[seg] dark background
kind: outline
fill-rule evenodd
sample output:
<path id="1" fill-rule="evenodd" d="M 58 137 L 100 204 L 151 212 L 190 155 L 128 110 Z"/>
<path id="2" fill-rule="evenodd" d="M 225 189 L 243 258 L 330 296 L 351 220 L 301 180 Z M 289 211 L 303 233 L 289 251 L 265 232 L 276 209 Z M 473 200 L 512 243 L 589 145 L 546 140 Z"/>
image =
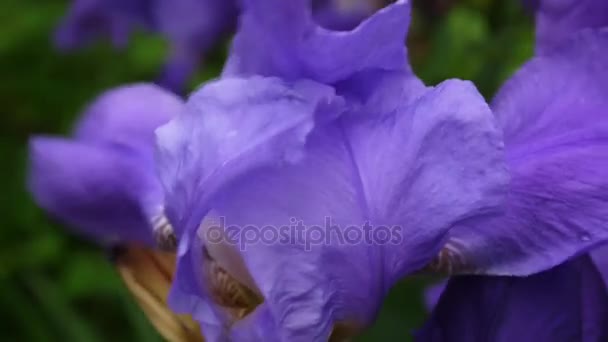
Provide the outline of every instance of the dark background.
<path id="1" fill-rule="evenodd" d="M 66 134 L 84 106 L 104 89 L 130 82 L 155 80 L 168 45 L 160 38 L 137 33 L 127 49 L 118 52 L 104 40 L 76 52 L 60 53 L 52 46 L 50 36 L 67 6 L 67 1 L 33 0 L 2 0 L 0 7 L 0 148 L 1 163 L 0 192 L 0 341 L 157 341 L 161 340 L 133 301 L 101 249 L 71 233 L 36 207 L 25 189 L 27 138 L 34 133 Z M 430 85 L 448 78 L 472 79 L 488 100 L 506 78 L 532 54 L 533 38 L 532 20 L 516 0 L 416 0 L 409 45 L 412 62 L 417 73 Z M 415 277 L 405 281 L 394 289 L 386 301 L 378 321 L 361 340 L 407 340 L 409 333 L 423 322 L 425 315 L 421 291 L 430 280 Z M 226 46 L 211 53 L 205 68 L 194 77 L 192 86 L 219 73 Z"/>

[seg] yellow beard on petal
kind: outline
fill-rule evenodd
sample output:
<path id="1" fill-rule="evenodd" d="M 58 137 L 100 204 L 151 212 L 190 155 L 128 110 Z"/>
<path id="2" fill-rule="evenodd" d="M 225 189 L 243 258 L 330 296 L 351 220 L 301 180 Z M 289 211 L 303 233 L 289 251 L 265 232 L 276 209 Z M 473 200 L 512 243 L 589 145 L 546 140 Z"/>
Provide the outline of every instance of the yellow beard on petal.
<path id="1" fill-rule="evenodd" d="M 208 281 L 211 294 L 215 303 L 224 309 L 230 318 L 232 324 L 245 317 L 264 301 L 263 297 L 248 287 L 237 280 L 228 272 L 215 260 L 206 252 L 204 265 L 205 269 L 205 276 Z"/>
<path id="2" fill-rule="evenodd" d="M 119 254 L 115 256 L 115 264 L 119 273 L 127 287 L 134 297 L 150 321 L 161 335 L 169 342 L 200 342 L 204 341 L 198 324 L 188 316 L 175 314 L 167 307 L 167 296 L 175 271 L 175 254 L 135 245 L 129 245 L 122 248 Z"/>

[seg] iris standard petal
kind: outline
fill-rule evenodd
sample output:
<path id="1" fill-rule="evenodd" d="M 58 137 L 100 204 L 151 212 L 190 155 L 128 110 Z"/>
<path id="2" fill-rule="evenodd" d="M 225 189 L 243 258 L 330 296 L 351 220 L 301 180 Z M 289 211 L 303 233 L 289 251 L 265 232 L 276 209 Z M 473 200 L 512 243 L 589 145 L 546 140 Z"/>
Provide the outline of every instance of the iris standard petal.
<path id="1" fill-rule="evenodd" d="M 386 292 L 398 278 L 423 266 L 439 249 L 448 230 L 459 220 L 497 209 L 506 179 L 500 135 L 484 100 L 470 83 L 453 81 L 441 85 L 413 99 L 404 90 L 394 93 L 404 99 L 402 105 L 382 107 L 392 111 L 376 115 L 360 115 L 366 104 L 347 106 L 333 93 L 332 88 L 309 81 L 292 84 L 273 78 L 254 77 L 249 79 L 224 79 L 203 87 L 190 99 L 187 110 L 175 120 L 158 131 L 161 173 L 167 192 L 168 213 L 182 238 L 183 255 L 173 293 L 178 310 L 188 311 L 187 302 L 197 298 L 196 319 L 212 324 L 219 321 L 227 335 L 256 336 L 269 341 L 299 340 L 306 341 L 327 339 L 337 326 L 356 332 L 372 320 Z M 224 246 L 240 257 L 250 279 L 233 271 L 232 276 L 259 294 L 264 300 L 244 317 L 228 317 L 224 308 L 199 309 L 212 302 L 212 280 L 201 274 L 217 250 L 203 223 L 210 218 L 219 223 L 218 229 L 233 229 L 242 239 Z M 289 233 L 299 221 L 308 232 L 321 234 L 330 241 L 290 240 L 263 242 L 261 232 L 278 233 L 285 226 Z M 388 240 L 364 237 L 366 224 L 377 232 L 383 229 Z M 259 235 L 249 244 L 245 241 L 247 232 Z M 380 95 L 368 94 L 368 99 L 379 99 Z M 411 85 L 404 76 L 402 86 Z M 237 269 L 223 263 L 227 271 Z M 394 88 L 379 86 L 378 91 Z M 261 329 L 270 325 L 277 329 Z"/>
<path id="2" fill-rule="evenodd" d="M 279 77 L 292 80 L 306 78 L 329 84 L 345 79 L 356 73 L 370 69 L 391 70 L 408 70 L 406 49 L 404 44 L 410 20 L 410 0 L 400 0 L 373 14 L 351 31 L 331 31 L 320 27 L 313 21 L 309 0 L 295 0 L 291 1 L 273 0 L 260 1 L 246 0 L 243 5 L 244 9 L 241 19 L 239 31 L 234 40 L 230 56 L 224 70 L 224 75 L 249 75 L 254 74 Z"/>
<path id="3" fill-rule="evenodd" d="M 528 63 L 499 91 L 492 106 L 503 128 L 508 161 L 512 176 L 511 190 L 508 196 L 506 214 L 477 219 L 452 229 L 450 239 L 440 258 L 444 260 L 443 266 L 449 266 L 467 272 L 506 275 L 527 275 L 550 268 L 605 241 L 608 237 L 608 180 L 605 176 L 608 171 L 608 76 L 608 31 L 587 31 L 581 33 L 548 55 L 534 58 Z"/>
<path id="4" fill-rule="evenodd" d="M 140 205 L 140 195 L 147 193 L 148 189 L 158 187 L 152 173 L 143 171 L 135 158 L 130 158 L 129 154 L 119 150 L 58 138 L 36 137 L 30 141 L 30 165 L 29 188 L 38 204 L 53 215 L 89 235 L 107 241 L 130 240 L 134 241 L 151 242 L 151 235 L 148 218 Z"/>
<path id="5" fill-rule="evenodd" d="M 608 292 L 597 270 L 587 255 L 544 272 L 528 277 L 455 276 L 450 281 L 430 319 L 418 333 L 415 340 L 420 342 L 463 341 L 471 342 L 494 341 L 498 342 L 517 341 L 527 342 L 542 341 L 603 341 L 608 339 Z"/>
<path id="6" fill-rule="evenodd" d="M 536 11 L 536 48 L 538 54 L 544 54 L 549 53 L 552 49 L 561 44 L 578 31 L 588 28 L 600 28 L 608 26 L 608 2 L 601 0 L 537 0 L 534 7 Z"/>

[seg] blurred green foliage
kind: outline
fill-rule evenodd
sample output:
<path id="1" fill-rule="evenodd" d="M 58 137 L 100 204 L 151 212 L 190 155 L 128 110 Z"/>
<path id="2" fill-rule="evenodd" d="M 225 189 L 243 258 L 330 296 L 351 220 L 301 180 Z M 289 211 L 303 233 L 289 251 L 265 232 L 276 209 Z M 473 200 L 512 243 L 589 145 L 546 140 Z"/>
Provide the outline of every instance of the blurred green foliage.
<path id="1" fill-rule="evenodd" d="M 53 29 L 66 9 L 67 1 L 37 0 L 3 0 L 0 6 L 0 76 L 1 131 L 0 150 L 2 164 L 0 181 L 3 194 L 1 198 L 2 222 L 0 232 L 0 334 L 4 341 L 157 341 L 161 340 L 123 287 L 119 278 L 100 248 L 72 234 L 64 227 L 53 221 L 34 205 L 25 189 L 27 138 L 33 134 L 66 134 L 82 108 L 102 90 L 125 83 L 154 80 L 161 66 L 166 45 L 160 38 L 137 34 L 129 48 L 123 51 L 115 51 L 104 41 L 73 53 L 59 53 L 52 46 L 50 39 Z M 447 78 L 461 78 L 473 80 L 488 100 L 507 77 L 532 54 L 533 36 L 531 18 L 524 13 L 517 0 L 416 0 L 413 23 L 410 31 L 409 46 L 412 62 L 417 73 L 429 84 L 435 84 Z M 390 293 L 376 323 L 360 340 L 408 340 L 408 335 L 424 321 L 425 314 L 420 293 L 429 279 L 407 279 Z M 221 49 L 211 54 L 204 70 L 191 82 L 193 86 L 219 73 L 225 51 Z"/>

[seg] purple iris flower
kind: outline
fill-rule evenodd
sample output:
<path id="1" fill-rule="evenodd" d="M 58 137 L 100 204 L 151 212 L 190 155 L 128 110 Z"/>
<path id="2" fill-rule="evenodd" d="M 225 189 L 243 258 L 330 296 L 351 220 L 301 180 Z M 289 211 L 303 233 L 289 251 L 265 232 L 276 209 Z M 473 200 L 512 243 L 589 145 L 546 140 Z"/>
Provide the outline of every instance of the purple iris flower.
<path id="1" fill-rule="evenodd" d="M 130 34 L 135 28 L 141 28 L 163 35 L 170 43 L 170 54 L 159 83 L 173 90 L 181 91 L 185 83 L 198 66 L 205 52 L 217 43 L 224 33 L 231 31 L 234 26 L 238 12 L 236 0 L 75 0 L 59 28 L 55 38 L 58 45 L 65 49 L 88 43 L 100 36 L 109 35 L 116 46 L 124 46 L 128 42 Z"/>
<path id="2" fill-rule="evenodd" d="M 452 278 L 431 317 L 422 329 L 417 333 L 416 341 L 432 342 L 453 341 L 479 342 L 486 341 L 520 341 L 524 342 L 545 341 L 608 341 L 608 292 L 596 267 L 588 256 L 582 256 L 547 271 L 527 277 L 458 276 Z"/>
<path id="3" fill-rule="evenodd" d="M 180 239 L 178 270 L 170 301 L 176 311 L 193 314 L 209 341 L 319 341 L 356 333 L 372 321 L 386 293 L 399 280 L 424 266 L 439 252 L 451 227 L 481 215 L 491 214 L 500 207 L 507 179 L 501 135 L 488 106 L 471 83 L 453 80 L 428 89 L 410 73 L 404 44 L 410 15 L 410 2 L 399 1 L 375 13 L 352 30 L 336 32 L 320 27 L 313 19 L 307 1 L 258 0 L 245 2 L 241 24 L 222 78 L 204 85 L 190 97 L 182 114 L 157 131 L 161 178 L 166 190 L 166 211 Z M 329 234 L 328 219 L 336 236 L 327 243 L 307 245 L 308 239 L 262 242 L 260 233 L 292 226 L 299 221 L 306 229 L 321 226 L 321 234 Z M 356 239 L 347 241 L 346 228 L 364 233 L 366 226 L 378 232 L 383 227 L 394 227 L 399 234 L 391 241 Z M 248 232 L 261 238 L 243 245 Z M 226 235 L 217 241 L 218 230 Z"/>
<path id="4" fill-rule="evenodd" d="M 316 24 L 306 1 L 246 0 L 240 23 L 222 78 L 201 87 L 190 97 L 182 114 L 158 131 L 160 176 L 166 191 L 166 211 L 180 239 L 178 269 L 170 300 L 175 310 L 192 314 L 210 341 L 230 339 L 242 341 L 318 341 L 356 333 L 372 321 L 385 294 L 395 282 L 432 262 L 427 268 L 450 273 L 478 273 L 496 275 L 527 275 L 548 270 L 608 239 L 608 208 L 605 198 L 608 124 L 602 121 L 608 99 L 600 95 L 606 87 L 602 59 L 605 34 L 586 31 L 553 55 L 535 58 L 507 83 L 493 103 L 493 114 L 471 83 L 453 80 L 427 88 L 411 73 L 404 44 L 410 13 L 410 2 L 398 1 L 362 21 L 353 30 L 333 31 Z M 299 224 L 309 228 L 321 226 L 321 234 L 343 234 L 352 226 L 379 232 L 382 227 L 397 227 L 401 238 L 388 242 L 336 239 L 309 246 L 306 239 L 263 240 L 263 234 Z"/>
<path id="5" fill-rule="evenodd" d="M 608 149 L 606 145 L 608 134 L 608 99 L 604 94 L 608 86 L 608 65 L 603 57 L 608 51 L 608 32 L 604 30 L 584 30 L 573 35 L 550 53 L 533 58 L 518 71 L 499 91 L 491 106 L 502 127 L 505 141 L 506 156 L 512 179 L 504 214 L 482 218 L 451 230 L 448 242 L 439 259 L 440 268 L 456 273 L 463 272 L 502 275 L 528 275 L 562 263 L 569 258 L 598 246 L 605 241 L 608 213 L 606 193 L 608 182 L 604 175 L 608 168 Z"/>
<path id="6" fill-rule="evenodd" d="M 30 164 L 29 187 L 37 203 L 51 214 L 73 227 L 79 232 L 102 242 L 111 243 L 131 241 L 153 244 L 153 225 L 163 229 L 162 209 L 164 196 L 161 185 L 155 172 L 154 161 L 154 130 L 171 119 L 183 107 L 183 102 L 176 96 L 154 85 L 136 84 L 110 90 L 103 94 L 86 109 L 70 138 L 39 136 L 33 137 L 30 142 Z"/>
<path id="7" fill-rule="evenodd" d="M 537 53 L 542 54 L 548 52 L 555 46 L 560 44 L 574 32 L 584 28 L 599 28 L 608 26 L 608 2 L 603 0 L 534 0 L 532 7 L 536 13 L 537 49 Z"/>
<path id="8" fill-rule="evenodd" d="M 503 217 L 482 221 L 472 228 L 486 226 L 500 231 L 506 227 L 515 231 L 526 229 L 525 221 L 543 229 L 538 231 L 538 239 L 514 240 L 496 235 L 492 249 L 475 254 L 469 236 L 453 237 L 443 252 L 447 259 L 455 262 L 444 264 L 466 272 L 526 275 L 538 269 L 539 264 L 554 264 L 566 255 L 575 256 L 601 244 L 608 215 L 604 194 L 608 185 L 602 176 L 608 169 L 606 138 L 608 134 L 608 100 L 604 94 L 608 86 L 608 64 L 603 56 L 608 52 L 608 31 L 601 29 L 608 21 L 606 2 L 600 1 L 547 1 L 537 2 L 537 56 L 528 62 L 498 93 L 492 107 L 504 127 L 508 162 L 513 174 L 512 192 L 507 201 L 507 212 Z M 606 246 L 591 250 L 590 254 L 547 271 L 526 278 L 504 277 L 454 277 L 450 282 L 431 318 L 418 337 L 420 341 L 506 341 L 514 339 L 524 341 L 603 341 L 608 339 L 608 258 Z M 526 247 L 536 251 L 536 257 L 524 257 Z M 472 267 L 468 262 L 484 258 L 488 261 Z M 542 239 L 558 248 L 551 250 L 541 244 Z M 427 296 L 437 298 L 435 289 L 429 289 Z M 583 248 L 576 243 L 577 239 L 583 242 Z"/>

